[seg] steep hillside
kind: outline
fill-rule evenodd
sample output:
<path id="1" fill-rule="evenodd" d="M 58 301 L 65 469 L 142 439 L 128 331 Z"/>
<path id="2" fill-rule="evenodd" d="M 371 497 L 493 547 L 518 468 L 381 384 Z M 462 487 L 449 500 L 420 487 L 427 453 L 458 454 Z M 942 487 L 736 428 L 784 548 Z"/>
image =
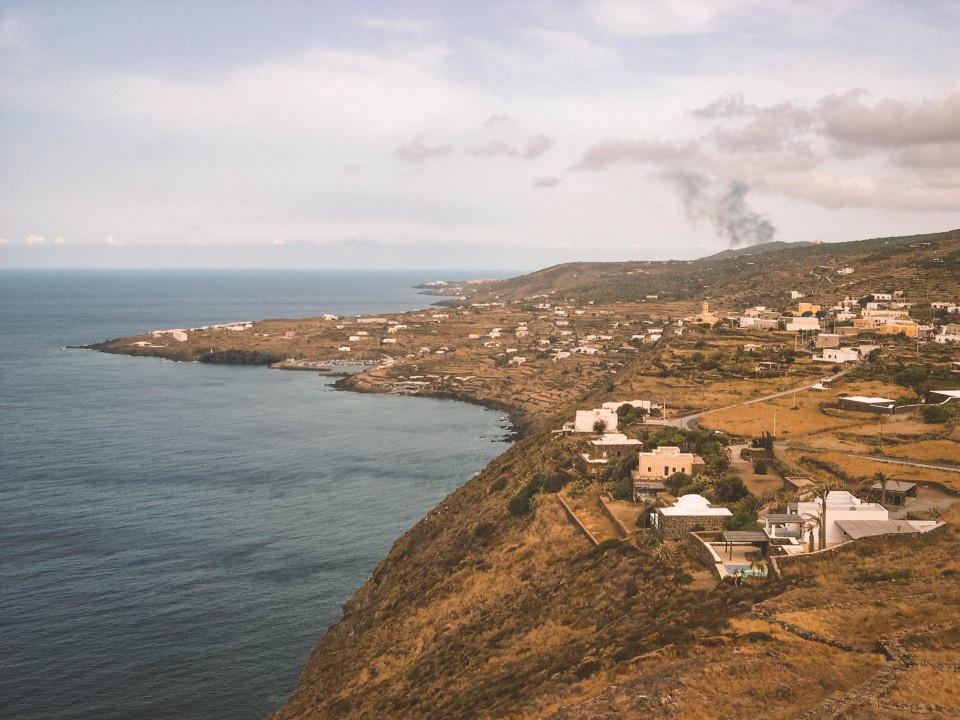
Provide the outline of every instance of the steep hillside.
<path id="1" fill-rule="evenodd" d="M 953 529 L 914 540 L 881 539 L 843 548 L 805 566 L 793 566 L 783 581 L 757 581 L 741 586 L 678 582 L 685 573 L 699 575 L 700 567 L 682 554 L 666 562 L 649 547 L 611 540 L 594 547 L 567 519 L 556 495 L 543 494 L 530 514 L 516 518 L 507 510 L 512 496 L 539 470 L 566 468 L 572 459 L 568 448 L 545 433 L 533 433 L 456 492 L 401 538 L 310 656 L 296 692 L 271 720 L 319 718 L 534 718 L 579 719 L 636 717 L 669 718 L 801 717 L 807 711 L 835 718 L 834 710 L 870 704 L 873 718 L 903 717 L 893 702 L 878 706 L 890 694 L 926 717 L 953 717 L 936 709 L 956 707 L 949 694 L 933 687 L 915 695 L 903 689 L 921 669 L 873 651 L 882 640 L 922 647 L 932 623 L 950 632 L 929 648 L 938 664 L 926 669 L 948 682 L 956 681 L 958 613 L 938 611 L 936 606 L 955 607 L 960 588 L 956 560 L 960 537 Z"/>

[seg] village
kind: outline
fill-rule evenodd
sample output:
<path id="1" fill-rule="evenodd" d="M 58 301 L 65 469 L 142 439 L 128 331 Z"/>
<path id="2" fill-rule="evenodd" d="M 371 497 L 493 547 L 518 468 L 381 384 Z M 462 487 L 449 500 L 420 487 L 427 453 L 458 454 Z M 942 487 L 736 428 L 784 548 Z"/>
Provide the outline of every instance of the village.
<path id="1" fill-rule="evenodd" d="M 793 291 L 788 309 L 777 311 L 760 306 L 721 315 L 703 301 L 698 312 L 680 317 L 633 320 L 623 309 L 550 302 L 539 296 L 518 304 L 529 316 L 464 337 L 491 356 L 494 372 L 505 373 L 576 363 L 578 375 L 588 366 L 615 376 L 623 365 L 623 354 L 647 352 L 658 359 L 681 354 L 657 352 L 695 337 L 692 350 L 670 375 L 692 362 L 713 371 L 726 363 L 727 379 L 757 385 L 748 397 L 718 408 L 664 391 L 666 377 L 644 389 L 659 388 L 661 397 L 603 402 L 597 408 L 577 410 L 574 419 L 553 430 L 556 443 L 576 443 L 578 463 L 568 468 L 558 497 L 571 520 L 594 545 L 612 539 L 663 544 L 670 554 L 682 543 L 718 580 L 768 576 L 791 558 L 823 551 L 867 537 L 928 532 L 942 526 L 942 511 L 956 502 L 960 480 L 960 446 L 951 436 L 960 413 L 960 363 L 949 354 L 960 340 L 960 303 L 940 300 L 925 303 L 919 318 L 910 316 L 920 304 L 907 301 L 904 293 L 875 291 L 855 300 L 847 297 L 828 308 L 805 300 Z M 821 414 L 825 427 L 809 430 L 804 441 L 815 445 L 840 415 L 850 419 L 849 427 L 878 427 L 879 446 L 852 447 L 846 458 L 863 469 L 853 474 L 793 450 L 799 442 L 790 415 L 799 413 L 797 393 L 804 393 L 805 415 Z M 937 353 L 934 367 L 949 387 L 916 387 L 913 394 L 880 395 L 870 371 L 884 355 L 915 357 Z M 430 371 L 395 377 L 390 391 L 411 394 L 454 389 L 469 396 L 482 381 L 482 365 L 462 374 L 449 372 Z M 897 425 L 906 429 L 913 417 L 913 425 L 941 421 L 947 430 L 938 442 L 942 462 L 930 464 L 922 454 L 912 461 L 896 437 Z M 508 309 L 505 304 L 487 303 L 421 316 L 432 332 L 452 318 Z M 437 347 L 421 346 L 405 360 L 424 364 L 463 352 L 451 342 Z M 381 318 L 385 333 L 380 342 L 394 344 L 412 325 Z M 902 464 L 879 469 L 883 428 Z M 726 349 L 740 336 L 745 341 L 730 355 L 700 353 L 719 335 Z M 366 331 L 354 331 L 341 353 L 372 339 Z M 712 457 L 706 462 L 694 448 L 709 431 Z M 534 480 L 517 491 L 532 498 L 546 489 Z M 755 436 L 744 432 L 743 410 L 752 411 Z M 768 410 L 775 401 L 787 399 L 777 435 L 777 410 Z M 382 379 L 401 371 L 402 365 L 382 374 Z"/>

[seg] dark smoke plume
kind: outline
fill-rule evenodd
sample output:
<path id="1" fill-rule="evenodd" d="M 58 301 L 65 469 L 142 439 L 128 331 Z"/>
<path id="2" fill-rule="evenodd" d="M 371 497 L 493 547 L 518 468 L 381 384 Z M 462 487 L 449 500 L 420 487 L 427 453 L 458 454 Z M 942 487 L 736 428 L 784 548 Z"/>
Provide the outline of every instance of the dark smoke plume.
<path id="1" fill-rule="evenodd" d="M 732 181 L 727 192 L 721 195 L 711 190 L 712 181 L 705 174 L 689 173 L 672 173 L 668 178 L 677 186 L 687 215 L 692 221 L 709 220 L 714 224 L 718 237 L 723 238 L 733 247 L 766 243 L 773 239 L 776 229 L 769 219 L 751 210 L 745 201 L 750 188 L 741 181 Z"/>

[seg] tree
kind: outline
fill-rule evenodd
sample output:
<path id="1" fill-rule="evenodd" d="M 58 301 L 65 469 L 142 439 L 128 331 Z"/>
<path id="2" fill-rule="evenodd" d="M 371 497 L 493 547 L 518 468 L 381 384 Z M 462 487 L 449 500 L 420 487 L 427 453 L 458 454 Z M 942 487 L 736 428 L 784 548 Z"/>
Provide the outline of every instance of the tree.
<path id="1" fill-rule="evenodd" d="M 593 427 L 593 431 L 597 434 L 601 434 L 605 433 L 606 429 L 606 424 L 604 420 L 599 419 L 594 422 Z"/>
<path id="2" fill-rule="evenodd" d="M 818 516 L 814 514 L 806 513 L 801 516 L 802 523 L 801 526 L 801 536 L 805 533 L 809 533 L 809 539 L 808 552 L 812 552 L 815 550 L 814 541 L 814 531 L 823 524 Z"/>
<path id="3" fill-rule="evenodd" d="M 879 471 L 874 473 L 873 478 L 881 487 L 881 504 L 886 505 L 886 496 L 887 486 L 891 479 L 882 472 Z"/>
<path id="4" fill-rule="evenodd" d="M 768 501 L 769 498 L 759 495 L 749 494 L 740 499 L 740 507 L 746 511 L 756 516 Z"/>
<path id="5" fill-rule="evenodd" d="M 816 519 L 819 532 L 819 549 L 824 549 L 826 546 L 827 516 L 827 495 L 838 487 L 836 483 L 828 482 L 818 484 L 813 487 L 812 493 L 818 502 L 820 506 L 818 510 Z M 811 548 L 813 538 L 811 532 Z"/>
<path id="6" fill-rule="evenodd" d="M 713 486 L 715 499 L 723 503 L 736 502 L 747 496 L 749 493 L 743 481 L 740 477 L 733 475 L 726 475 L 714 481 Z"/>

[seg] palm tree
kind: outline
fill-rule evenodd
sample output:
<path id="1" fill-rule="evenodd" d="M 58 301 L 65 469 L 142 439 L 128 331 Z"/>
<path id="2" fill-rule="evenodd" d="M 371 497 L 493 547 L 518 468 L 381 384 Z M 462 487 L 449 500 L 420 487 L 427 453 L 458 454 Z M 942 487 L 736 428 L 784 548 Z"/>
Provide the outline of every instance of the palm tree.
<path id="1" fill-rule="evenodd" d="M 812 552 L 815 550 L 814 539 L 815 538 L 814 531 L 819 527 L 824 526 L 819 516 L 814 514 L 806 513 L 801 516 L 802 521 L 801 530 L 801 539 L 804 533 L 809 533 L 809 539 L 808 552 Z M 825 542 L 820 546 L 823 549 Z"/>
<path id="2" fill-rule="evenodd" d="M 812 490 L 813 495 L 819 502 L 820 506 L 817 519 L 819 532 L 819 548 L 823 550 L 826 546 L 827 518 L 827 497 L 830 492 L 838 488 L 838 484 L 831 482 L 816 484 Z"/>
<path id="3" fill-rule="evenodd" d="M 886 494 L 887 486 L 891 479 L 882 472 L 879 471 L 874 473 L 873 478 L 876 484 L 879 484 L 881 489 L 881 504 L 885 506 L 886 500 Z"/>

